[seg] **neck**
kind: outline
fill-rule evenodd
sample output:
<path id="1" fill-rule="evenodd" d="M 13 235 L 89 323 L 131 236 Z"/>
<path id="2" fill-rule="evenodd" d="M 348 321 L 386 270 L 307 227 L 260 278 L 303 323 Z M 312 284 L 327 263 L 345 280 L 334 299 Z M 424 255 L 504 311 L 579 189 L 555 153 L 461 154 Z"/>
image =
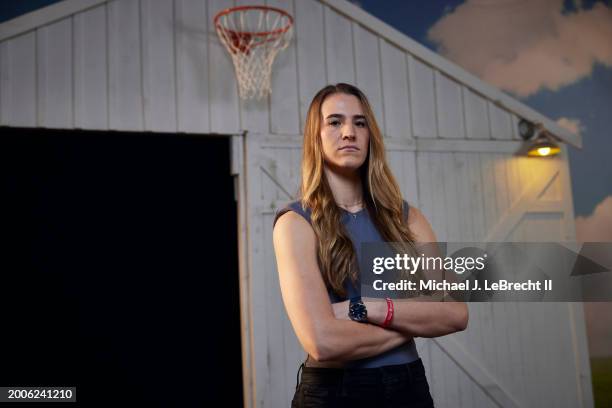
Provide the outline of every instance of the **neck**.
<path id="1" fill-rule="evenodd" d="M 329 185 L 334 196 L 334 200 L 340 205 L 349 206 L 361 206 L 363 199 L 363 192 L 361 178 L 358 170 L 350 173 L 343 173 L 332 170 L 326 166 L 324 170 Z"/>

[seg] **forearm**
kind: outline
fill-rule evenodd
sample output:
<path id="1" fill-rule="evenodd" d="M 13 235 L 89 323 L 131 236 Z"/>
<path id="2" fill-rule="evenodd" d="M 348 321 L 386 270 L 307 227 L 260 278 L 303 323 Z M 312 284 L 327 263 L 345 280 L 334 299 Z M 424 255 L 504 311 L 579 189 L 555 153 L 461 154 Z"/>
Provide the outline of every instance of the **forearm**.
<path id="1" fill-rule="evenodd" d="M 394 348 L 410 340 L 413 337 L 394 330 L 384 329 L 376 325 L 364 323 L 360 323 L 349 320 L 341 320 L 333 319 L 323 327 L 319 342 L 319 356 L 314 358 L 320 361 L 341 361 L 361 359 L 377 355 Z"/>
<path id="2" fill-rule="evenodd" d="M 467 327 L 468 316 L 467 305 L 462 302 L 442 302 L 427 296 L 422 296 L 408 300 L 395 300 L 393 319 L 388 327 L 409 336 L 418 337 L 437 337 L 463 330 Z M 382 324 L 385 319 L 387 312 L 386 302 L 382 299 L 369 299 L 365 301 L 368 311 L 368 319 L 374 324 Z"/>

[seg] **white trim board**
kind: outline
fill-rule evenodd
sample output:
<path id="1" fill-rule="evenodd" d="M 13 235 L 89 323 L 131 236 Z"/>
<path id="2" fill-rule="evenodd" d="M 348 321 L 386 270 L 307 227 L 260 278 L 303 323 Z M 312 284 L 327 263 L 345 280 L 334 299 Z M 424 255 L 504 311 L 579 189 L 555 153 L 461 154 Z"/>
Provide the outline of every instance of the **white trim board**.
<path id="1" fill-rule="evenodd" d="M 514 113 L 520 117 L 536 123 L 540 123 L 556 137 L 578 148 L 582 148 L 582 137 L 569 131 L 543 115 L 469 73 L 457 65 L 428 49 L 367 12 L 345 0 L 318 0 L 351 19 L 367 28 L 398 47 L 422 60 L 500 106 Z M 10 38 L 60 19 L 106 2 L 109 0 L 64 0 L 0 24 L 0 41 Z"/>
<path id="2" fill-rule="evenodd" d="M 433 66 L 440 71 L 484 96 L 496 104 L 514 113 L 520 117 L 536 123 L 542 123 L 545 128 L 558 138 L 578 148 L 582 148 L 582 137 L 573 133 L 562 127 L 552 120 L 476 77 L 457 65 L 437 54 L 355 5 L 346 0 L 319 0 L 333 9 L 366 27 L 393 44 Z"/>

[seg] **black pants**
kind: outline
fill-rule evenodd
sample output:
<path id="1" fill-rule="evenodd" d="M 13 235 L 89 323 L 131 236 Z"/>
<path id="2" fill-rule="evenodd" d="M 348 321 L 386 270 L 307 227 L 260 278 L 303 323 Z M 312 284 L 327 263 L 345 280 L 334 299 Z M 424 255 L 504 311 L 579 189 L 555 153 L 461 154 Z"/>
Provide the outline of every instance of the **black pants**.
<path id="1" fill-rule="evenodd" d="M 365 407 L 372 408 L 395 407 L 434 407 L 422 361 L 420 358 L 410 363 L 399 365 L 391 365 L 374 368 L 331 368 L 307 367 L 302 364 L 298 370 L 298 382 L 292 403 L 290 408 L 325 407 Z M 300 368 L 302 372 L 301 381 L 299 376 Z"/>

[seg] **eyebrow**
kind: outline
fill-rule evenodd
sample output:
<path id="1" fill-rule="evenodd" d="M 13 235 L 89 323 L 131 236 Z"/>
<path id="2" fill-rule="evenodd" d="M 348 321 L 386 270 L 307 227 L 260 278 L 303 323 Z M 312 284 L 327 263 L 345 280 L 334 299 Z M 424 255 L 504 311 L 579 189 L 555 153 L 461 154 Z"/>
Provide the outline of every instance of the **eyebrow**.
<path id="1" fill-rule="evenodd" d="M 325 119 L 335 118 L 344 119 L 346 115 L 334 113 L 327 116 Z M 354 118 L 357 119 L 366 119 L 365 115 L 354 115 Z"/>

